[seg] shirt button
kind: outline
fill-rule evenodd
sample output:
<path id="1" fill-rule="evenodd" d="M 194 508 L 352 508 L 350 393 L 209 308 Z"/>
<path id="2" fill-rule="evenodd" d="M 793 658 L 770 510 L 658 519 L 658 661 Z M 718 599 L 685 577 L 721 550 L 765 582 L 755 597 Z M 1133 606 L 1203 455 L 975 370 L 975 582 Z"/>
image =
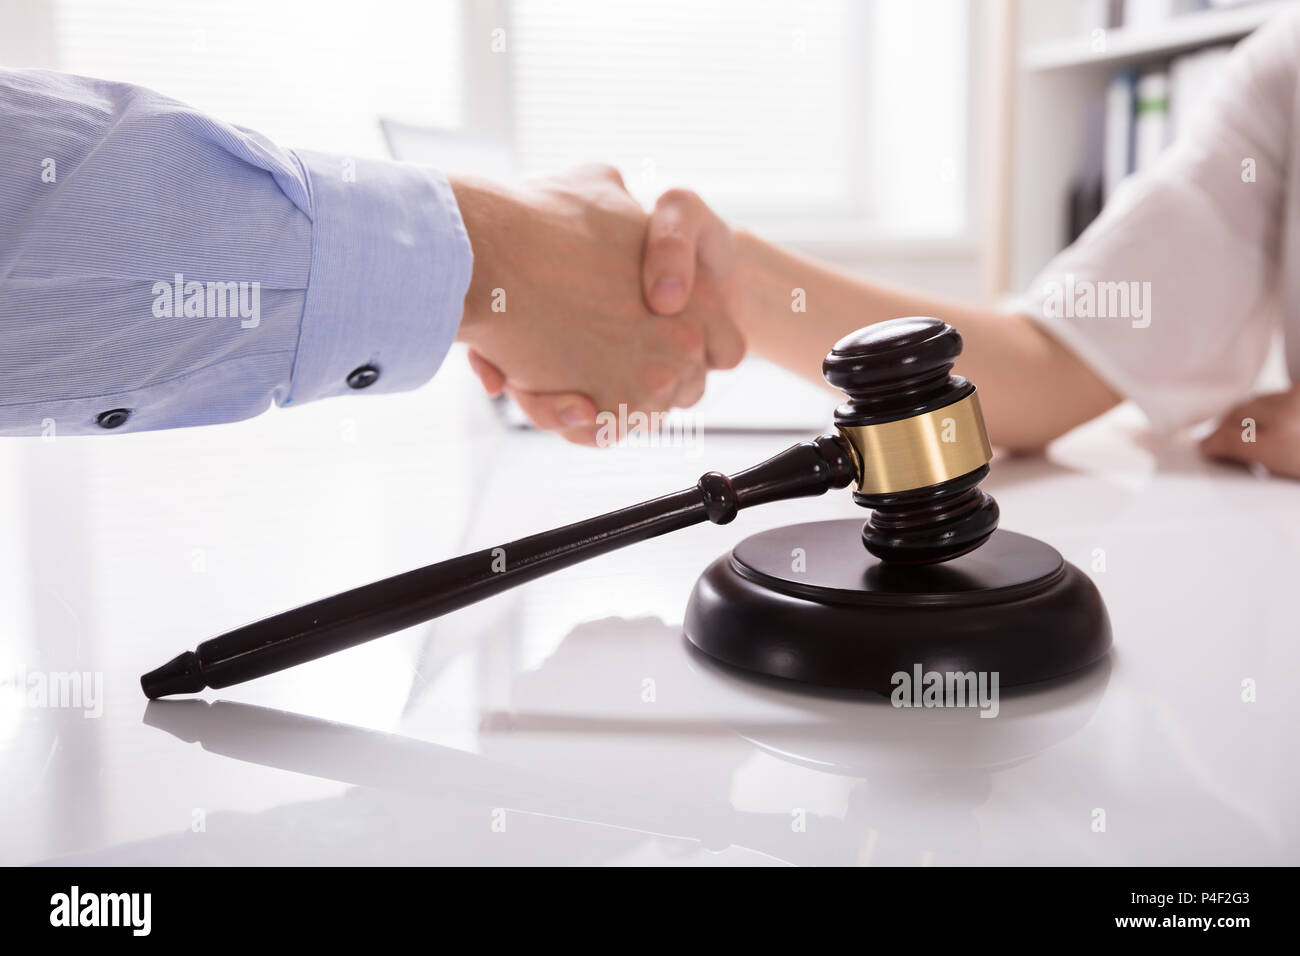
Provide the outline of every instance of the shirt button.
<path id="1" fill-rule="evenodd" d="M 103 412 L 97 416 L 96 422 L 101 427 L 105 429 L 113 429 L 119 427 L 127 421 L 130 415 L 130 410 L 120 408 Z"/>
<path id="2" fill-rule="evenodd" d="M 363 389 L 373 384 L 379 377 L 379 370 L 374 366 L 367 364 L 356 369 L 347 376 L 347 385 L 353 389 Z"/>

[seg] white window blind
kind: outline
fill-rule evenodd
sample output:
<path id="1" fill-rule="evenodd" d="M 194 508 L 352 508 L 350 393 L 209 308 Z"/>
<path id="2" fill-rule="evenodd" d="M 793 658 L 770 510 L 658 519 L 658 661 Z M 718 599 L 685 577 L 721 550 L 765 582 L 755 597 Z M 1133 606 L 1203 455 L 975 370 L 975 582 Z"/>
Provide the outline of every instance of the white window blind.
<path id="1" fill-rule="evenodd" d="M 968 0 L 380 0 L 333 2 L 246 0 L 46 0 L 54 14 L 57 69 L 141 83 L 283 143 L 357 155 L 385 155 L 380 116 L 478 136 L 507 122 L 506 138 L 518 174 L 541 174 L 579 162 L 604 161 L 619 165 L 632 192 L 647 204 L 668 185 L 691 185 L 731 219 L 780 234 L 782 224 L 798 223 L 805 234 L 951 236 L 967 228 Z"/>
<path id="2" fill-rule="evenodd" d="M 614 4 L 598 0 L 562 0 L 556 3 L 514 3 L 516 144 L 521 172 L 532 173 L 599 157 L 621 167 L 630 186 L 648 200 L 668 185 L 691 184 L 723 208 L 771 213 L 794 207 L 824 213 L 863 193 L 852 188 L 861 162 L 858 125 L 847 121 L 863 102 L 855 68 L 862 4 L 846 0 L 810 0 L 801 4 L 740 0 L 632 0 Z"/>
<path id="3" fill-rule="evenodd" d="M 596 158 L 617 164 L 633 192 L 648 203 L 667 185 L 691 185 L 725 213 L 752 221 L 850 219 L 881 230 L 953 233 L 965 224 L 967 80 L 967 0 L 602 0 L 513 0 L 511 42 L 517 160 L 521 173 L 532 174 Z"/>
<path id="4" fill-rule="evenodd" d="M 58 68 L 67 72 L 138 83 L 226 120 L 258 131 L 286 147 L 307 147 L 353 155 L 385 156 L 387 151 L 377 121 L 379 115 L 414 116 L 431 123 L 454 126 L 460 123 L 461 32 L 459 0 L 376 0 L 333 2 L 322 0 L 52 0 Z"/>

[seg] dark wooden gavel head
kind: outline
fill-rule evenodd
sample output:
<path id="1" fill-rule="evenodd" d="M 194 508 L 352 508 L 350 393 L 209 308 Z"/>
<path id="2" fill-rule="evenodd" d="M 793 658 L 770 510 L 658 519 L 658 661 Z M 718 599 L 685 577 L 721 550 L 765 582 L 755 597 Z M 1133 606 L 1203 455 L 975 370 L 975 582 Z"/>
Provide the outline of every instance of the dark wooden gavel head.
<path id="1" fill-rule="evenodd" d="M 909 316 L 868 326 L 838 341 L 823 363 L 824 378 L 849 396 L 835 411 L 835 424 L 854 457 L 857 476 L 854 501 L 873 511 L 861 534 L 868 551 L 885 561 L 901 564 L 928 564 L 949 560 L 981 546 L 997 527 L 999 512 L 996 502 L 977 487 L 987 475 L 991 452 L 974 384 L 950 371 L 962 348 L 961 336 L 951 325 L 934 318 Z"/>

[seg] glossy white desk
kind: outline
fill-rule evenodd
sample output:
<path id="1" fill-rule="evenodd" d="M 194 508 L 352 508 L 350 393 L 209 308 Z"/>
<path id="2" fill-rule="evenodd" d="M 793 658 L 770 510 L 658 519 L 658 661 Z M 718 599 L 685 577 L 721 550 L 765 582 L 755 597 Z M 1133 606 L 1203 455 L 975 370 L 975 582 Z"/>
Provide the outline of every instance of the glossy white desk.
<path id="1" fill-rule="evenodd" d="M 173 863 L 1054 864 L 1299 863 L 1296 762 L 1300 485 L 1201 463 L 1188 445 L 1154 446 L 1120 414 L 1063 440 L 1049 459 L 999 460 L 986 487 L 1000 500 L 1004 526 L 1045 538 L 1095 578 L 1111 610 L 1116 645 L 1111 659 L 1072 680 L 1003 694 L 998 718 L 980 720 L 974 711 L 893 710 L 883 698 L 822 693 L 741 677 L 691 653 L 680 636 L 680 617 L 696 573 L 742 536 L 773 525 L 856 513 L 847 493 L 744 512 L 731 527 L 697 527 L 572 569 L 475 608 L 290 672 L 193 700 L 145 704 L 137 676 L 200 640 L 256 617 L 475 547 L 483 547 L 689 485 L 702 470 L 744 468 L 796 437 L 705 435 L 700 448 L 589 452 L 541 435 L 502 432 L 448 377 L 418 395 L 326 403 L 227 428 L 85 440 L 0 442 L 3 631 L 0 640 L 0 862 Z M 32 704 L 21 677 L 75 671 L 103 675 L 102 714 Z M 1243 702 L 1243 680 L 1255 681 L 1256 701 Z"/>

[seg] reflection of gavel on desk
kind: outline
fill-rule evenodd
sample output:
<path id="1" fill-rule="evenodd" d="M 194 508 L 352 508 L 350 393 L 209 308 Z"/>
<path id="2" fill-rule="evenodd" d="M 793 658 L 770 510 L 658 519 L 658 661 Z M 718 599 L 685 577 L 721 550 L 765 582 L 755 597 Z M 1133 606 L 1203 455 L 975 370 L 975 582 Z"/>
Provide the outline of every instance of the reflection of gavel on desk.
<path id="1" fill-rule="evenodd" d="M 1110 648 L 1110 627 L 1100 596 L 1088 578 L 1042 541 L 997 529 L 998 505 L 977 486 L 987 475 L 991 453 L 974 385 L 949 372 L 962 347 L 958 331 L 934 318 L 902 318 L 869 326 L 837 342 L 824 364 L 825 377 L 850 397 L 834 414 L 838 433 L 802 442 L 733 477 L 710 471 L 694 487 L 591 519 L 400 574 L 249 624 L 201 644 L 141 678 L 149 698 L 225 687 L 278 671 L 435 618 L 564 567 L 633 543 L 703 522 L 729 523 L 743 507 L 816 494 L 855 483 L 854 501 L 873 510 L 864 527 L 853 519 L 788 526 L 751 536 L 708 568 L 697 583 L 686 610 L 684 633 L 700 650 L 741 668 L 819 684 L 890 692 L 891 676 L 901 671 L 998 672 L 1003 686 L 1055 677 L 1090 664 Z"/>

